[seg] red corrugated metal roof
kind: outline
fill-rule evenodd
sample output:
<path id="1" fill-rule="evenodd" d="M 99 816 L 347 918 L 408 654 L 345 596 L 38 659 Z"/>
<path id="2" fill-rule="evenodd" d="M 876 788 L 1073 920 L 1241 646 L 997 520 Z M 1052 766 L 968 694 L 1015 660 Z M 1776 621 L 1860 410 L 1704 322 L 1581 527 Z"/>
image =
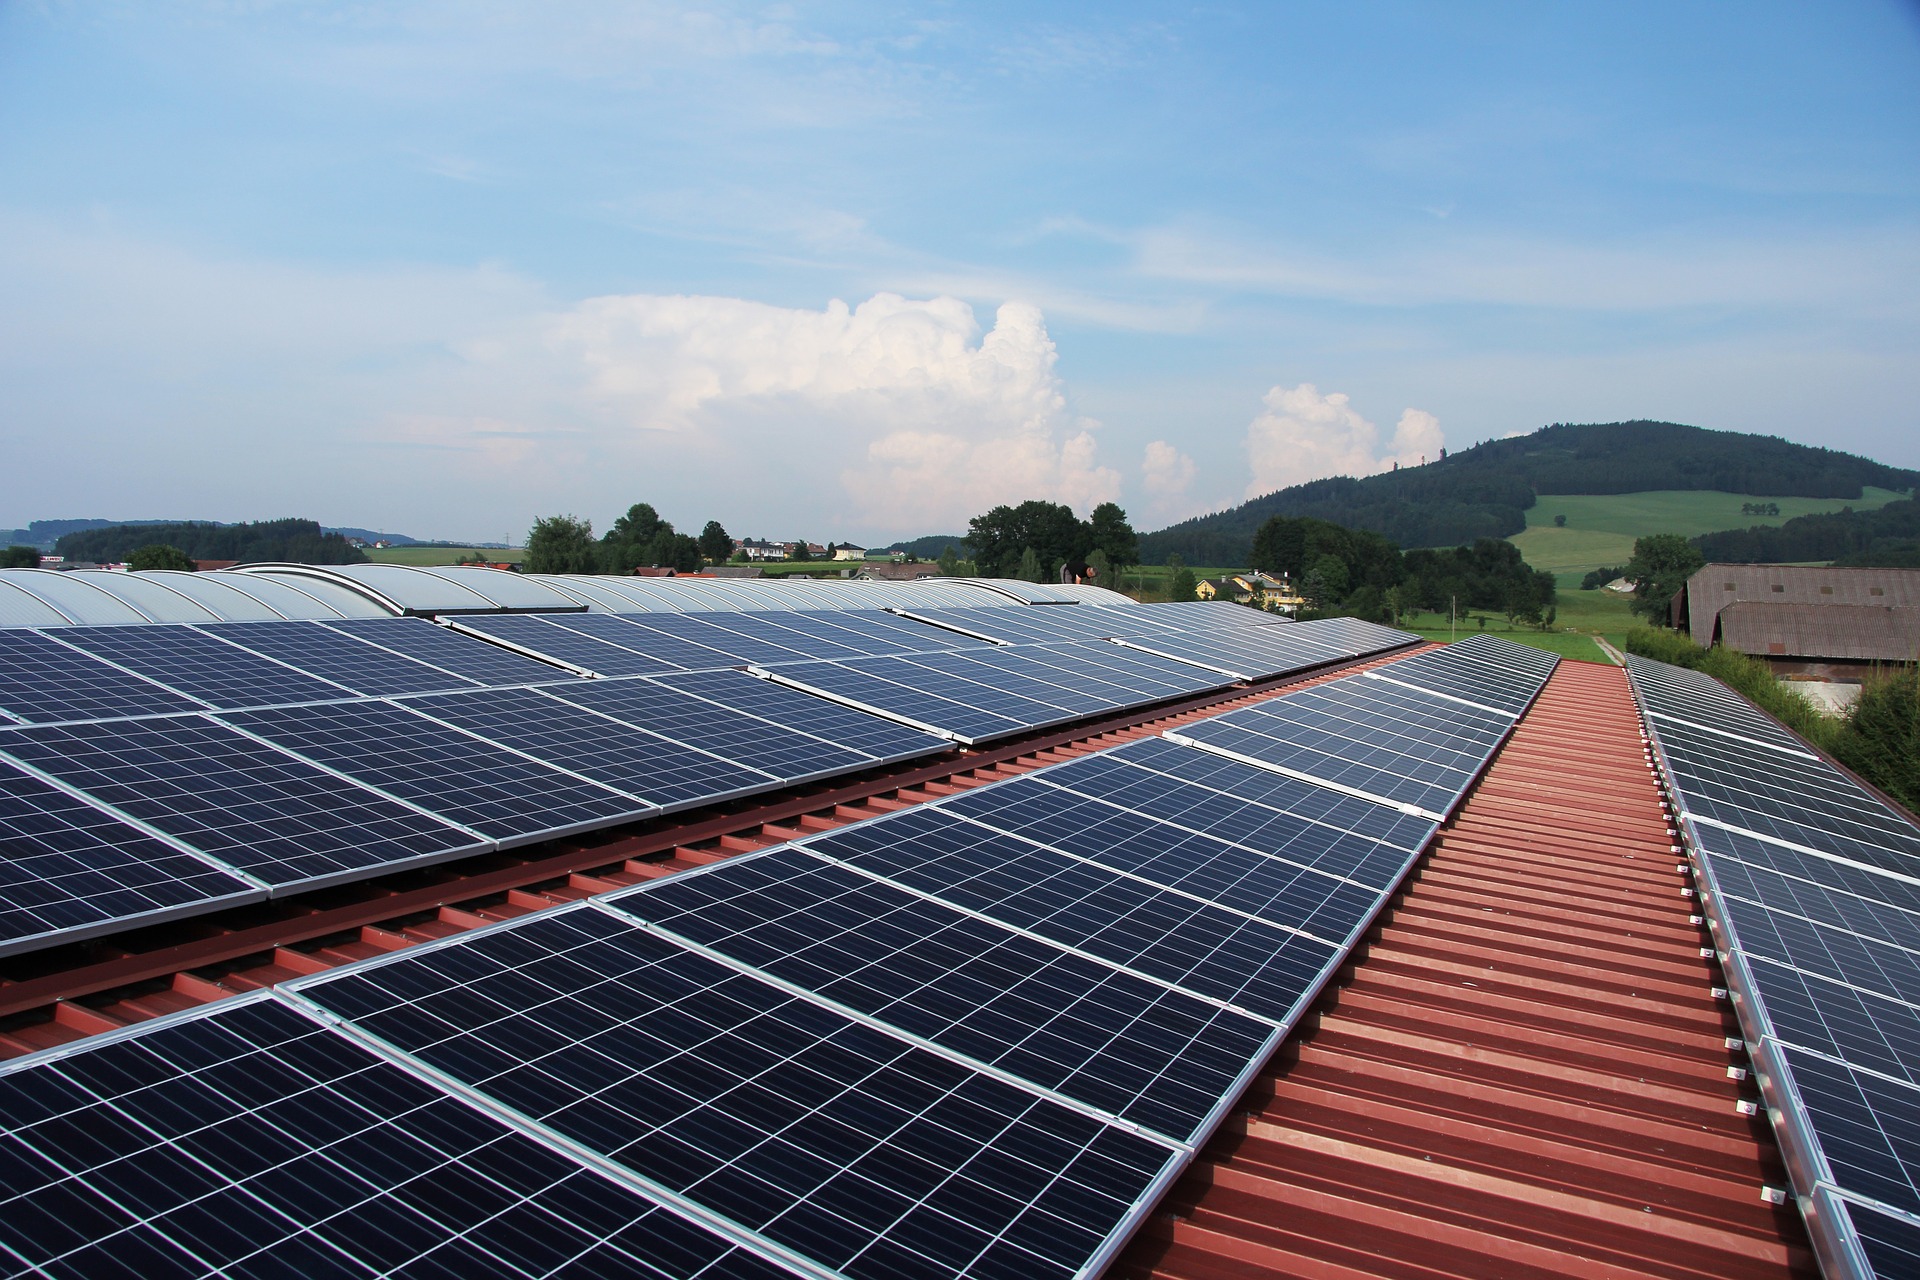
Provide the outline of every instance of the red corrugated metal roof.
<path id="1" fill-rule="evenodd" d="M 1770 1135 L 1735 1106 L 1752 1088 L 1728 1076 L 1745 1061 L 1726 1041 L 1739 1034 L 1701 945 L 1623 671 L 1611 667 L 1565 662 L 1332 993 L 1250 1092 L 1241 1116 L 1221 1132 L 1110 1274 L 1201 1279 L 1264 1274 L 1320 1277 L 1778 1277 L 1817 1274 L 1796 1209 L 1766 1204 L 1761 1188 L 1786 1185 Z"/>

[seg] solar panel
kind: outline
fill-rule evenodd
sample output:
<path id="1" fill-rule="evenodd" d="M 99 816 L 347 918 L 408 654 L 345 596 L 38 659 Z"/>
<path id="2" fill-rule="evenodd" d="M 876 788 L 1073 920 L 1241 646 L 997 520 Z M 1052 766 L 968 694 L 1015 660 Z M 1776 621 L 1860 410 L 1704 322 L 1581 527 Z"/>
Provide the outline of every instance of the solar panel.
<path id="1" fill-rule="evenodd" d="M 1920 1222 L 1836 1195 L 1830 1189 L 1820 1188 L 1815 1194 L 1809 1220 L 1832 1231 L 1841 1243 L 1834 1246 L 1841 1256 L 1830 1260 L 1823 1255 L 1823 1268 L 1829 1275 L 1869 1275 L 1892 1278 L 1920 1275 Z"/>
<path id="2" fill-rule="evenodd" d="M 670 663 L 554 623 L 539 615 L 468 615 L 450 623 L 457 630 L 468 632 L 586 673 L 603 676 L 653 674 L 675 669 Z"/>
<path id="3" fill-rule="evenodd" d="M 712 648 L 731 657 L 730 665 L 803 661 L 810 656 L 799 647 L 799 637 L 787 637 L 792 643 L 783 643 L 767 638 L 750 624 L 739 621 L 751 615 L 732 613 L 702 614 L 650 614 L 637 617 L 627 616 L 627 621 Z"/>
<path id="4" fill-rule="evenodd" d="M 853 643 L 851 636 L 836 636 L 822 628 L 789 624 L 790 614 L 783 612 L 739 613 L 711 615 L 701 620 L 710 626 L 723 628 L 734 635 L 781 647 L 800 657 L 810 659 L 835 659 L 861 656 L 869 651 L 867 647 Z"/>
<path id="5" fill-rule="evenodd" d="M 836 831 L 808 842 L 809 851 L 1153 978 L 1289 1026 L 1339 954 L 1333 945 L 1076 860 L 931 807 L 923 807 Z"/>
<path id="6" fill-rule="evenodd" d="M 1780 1040 L 1920 1088 L 1920 1013 L 1911 1004 L 1750 954 L 1744 959 L 1759 991 L 1763 1010 Z"/>
<path id="7" fill-rule="evenodd" d="M 948 799 L 942 809 L 1052 848 L 1072 858 L 1191 896 L 1286 929 L 1302 931 L 1328 943 L 1343 944 L 1374 914 L 1384 897 L 1380 890 L 1344 877 L 1335 867 L 1371 862 L 1373 876 L 1399 878 L 1413 855 L 1354 837 L 1328 833 L 1320 843 L 1330 867 L 1288 860 L 1057 787 L 1045 776 L 1021 778 Z"/>
<path id="8" fill-rule="evenodd" d="M 1491 654 L 1463 651 L 1465 642 L 1395 660 L 1366 674 L 1380 683 L 1402 684 L 1502 711 L 1514 718 L 1524 711 L 1550 674 L 1513 666 Z"/>
<path id="9" fill-rule="evenodd" d="M 53 722 L 179 712 L 198 709 L 200 704 L 33 631 L 21 629 L 0 629 L 0 707 L 20 722 Z"/>
<path id="10" fill-rule="evenodd" d="M 588 906 L 549 913 L 294 985 L 299 994 L 504 1106 L 702 1206 L 849 1276 L 1073 1276 L 1096 1271 L 1184 1157 L 1181 1151 L 1057 1103 L 846 1017 Z"/>
<path id="11" fill-rule="evenodd" d="M 0 764 L 0 954 L 77 939 L 115 927 L 129 927 L 264 897 L 263 891 L 200 858 L 176 848 L 36 778 Z"/>
<path id="12" fill-rule="evenodd" d="M 1003 644 L 1018 643 L 1039 643 L 1109 637 L 1116 620 L 1111 614 L 1076 606 L 1038 608 L 1024 605 L 1007 605 L 900 611 L 902 616 Z"/>
<path id="13" fill-rule="evenodd" d="M 975 649 L 987 646 L 987 642 L 875 609 L 857 609 L 840 611 L 802 611 L 775 615 L 783 625 L 799 628 L 824 628 L 824 633 L 861 647 L 871 653 L 896 653 L 952 649 Z"/>
<path id="14" fill-rule="evenodd" d="M 1120 638 L 1124 646 L 1175 660 L 1205 666 L 1246 681 L 1299 670 L 1353 656 L 1348 650 L 1304 629 L 1311 624 L 1297 624 L 1290 627 L 1200 634 L 1188 633 L 1161 636 L 1145 635 Z"/>
<path id="15" fill-rule="evenodd" d="M 952 742 L 737 671 L 717 671 L 654 677 L 657 683 L 710 702 L 858 752 L 873 763 L 892 762 L 950 750 Z"/>
<path id="16" fill-rule="evenodd" d="M 974 651 L 965 656 L 978 663 L 1039 677 L 1058 686 L 1094 688 L 1123 705 L 1135 705 L 1222 687 L 1230 679 L 1198 667 L 1164 659 L 1108 643 L 1083 641 L 1043 645 L 1018 645 Z"/>
<path id="17" fill-rule="evenodd" d="M 1039 724 L 1074 719 L 1072 714 L 1022 698 L 995 696 L 984 686 L 969 686 L 967 682 L 938 680 L 933 673 L 906 668 L 897 658 L 864 659 L 861 664 L 817 663 L 754 669 L 754 673 L 798 689 L 969 744 L 1019 732 Z M 958 692 L 963 699 L 972 691 L 984 691 L 984 705 L 944 696 L 932 688 Z M 898 676 L 899 680 L 884 678 L 882 672 Z"/>
<path id="18" fill-rule="evenodd" d="M 675 669 L 696 670 L 715 670 L 741 665 L 741 661 L 732 654 L 645 626 L 643 618 L 612 614 L 583 613 L 551 616 L 548 621 L 566 629 L 637 652 Z"/>
<path id="19" fill-rule="evenodd" d="M 228 713 L 221 718 L 293 752 L 476 831 L 505 847 L 650 816 L 656 808 L 641 800 L 480 739 L 391 703 L 367 701 Z"/>
<path id="20" fill-rule="evenodd" d="M 0 1244 L 33 1274 L 69 1276 L 552 1276 L 580 1274 L 754 1280 L 790 1274 L 712 1230 L 491 1117 L 274 1001 L 255 999 L 15 1065 L 0 1073 Z"/>
<path id="21" fill-rule="evenodd" d="M 1849 900 L 1848 922 L 1870 932 L 1857 933 L 1724 893 L 1718 903 L 1722 924 L 1732 932 L 1735 945 L 1746 954 L 1769 958 L 1808 973 L 1920 1006 L 1920 954 L 1907 948 L 1920 938 L 1915 919 L 1896 909 L 1862 899 Z"/>
<path id="22" fill-rule="evenodd" d="M 1762 902 L 1790 901 L 1814 918 L 1826 918 L 1841 907 L 1821 907 L 1821 899 L 1844 895 L 1891 906 L 1912 914 L 1920 914 L 1920 884 L 1909 878 L 1885 874 L 1860 861 L 1803 851 L 1746 833 L 1700 824 L 1694 828 L 1695 844 L 1707 856 L 1707 868 L 1722 889 Z"/>
<path id="23" fill-rule="evenodd" d="M 1278 1033 L 1270 1026 L 838 867 L 787 846 L 605 898 L 619 909 L 752 967 L 914 1035 L 1181 1141 L 1192 1140 L 1240 1090 L 1244 1075 L 1266 1057 Z"/>
<path id="24" fill-rule="evenodd" d="M 268 885 L 285 886 L 363 877 L 396 864 L 435 860 L 478 852 L 489 846 L 476 837 L 220 725 L 197 716 L 15 729 L 0 739 L 4 752 Z"/>
<path id="25" fill-rule="evenodd" d="M 299 672 L 184 625 L 149 625 L 145 626 L 77 627 L 62 630 L 62 640 L 217 708 L 226 708 L 341 699 L 353 691 Z"/>
<path id="26" fill-rule="evenodd" d="M 526 657 L 496 645 L 417 618 L 381 618 L 329 621 L 319 624 L 488 686 L 509 686 L 576 679 L 571 672 Z"/>
<path id="27" fill-rule="evenodd" d="M 712 703 L 647 679 L 589 681 L 554 693 L 572 703 L 680 743 L 747 766 L 789 783 L 865 767 L 873 762 L 862 754 Z"/>
<path id="28" fill-rule="evenodd" d="M 1790 1075 L 1795 1099 L 1812 1130 L 1828 1179 L 1839 1187 L 1909 1213 L 1920 1213 L 1920 1091 L 1808 1051 L 1783 1048 L 1778 1055 Z"/>
<path id="29" fill-rule="evenodd" d="M 773 776 L 667 740 L 530 689 L 496 689 L 467 694 L 432 695 L 404 700 L 404 705 L 542 761 L 668 809 L 739 795 L 779 785 Z"/>
<path id="30" fill-rule="evenodd" d="M 1022 698 L 1042 708 L 1050 707 L 1076 715 L 1100 714 L 1143 699 L 1099 682 L 1064 676 L 1060 669 L 1032 659 L 1023 648 L 1015 648 L 984 655 L 965 652 L 928 653 L 878 660 L 887 664 L 883 670 L 898 673 L 891 678 L 920 680 L 919 671 L 931 672 L 949 697 L 957 690 L 972 696 L 970 686 L 981 686 L 1003 696 Z"/>
<path id="31" fill-rule="evenodd" d="M 309 621 L 259 621 L 205 624 L 198 629 L 366 696 L 476 687 L 474 682 Z"/>

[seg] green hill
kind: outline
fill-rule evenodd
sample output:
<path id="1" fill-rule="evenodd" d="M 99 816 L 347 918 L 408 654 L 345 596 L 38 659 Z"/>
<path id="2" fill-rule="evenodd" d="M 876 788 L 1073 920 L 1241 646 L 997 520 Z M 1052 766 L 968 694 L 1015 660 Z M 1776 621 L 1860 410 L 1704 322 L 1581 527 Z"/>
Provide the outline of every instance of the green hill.
<path id="1" fill-rule="evenodd" d="M 1431 464 L 1362 478 L 1334 477 L 1262 495 L 1235 509 L 1187 521 L 1141 537 L 1143 559 L 1160 564 L 1174 551 L 1190 563 L 1245 564 L 1254 532 L 1272 515 L 1307 516 L 1383 534 L 1404 547 L 1461 545 L 1480 537 L 1517 538 L 1529 530 L 1530 518 L 1567 514 L 1574 529 L 1576 511 L 1540 510 L 1540 495 L 1571 495 L 1588 498 L 1687 493 L 1687 501 L 1664 504 L 1675 511 L 1693 502 L 1717 530 L 1756 522 L 1738 512 L 1741 502 L 1760 498 L 1781 503 L 1781 521 L 1795 515 L 1884 503 L 1892 493 L 1920 486 L 1920 472 L 1895 468 L 1842 452 L 1800 445 L 1772 437 L 1637 420 L 1610 424 L 1556 424 L 1522 437 L 1483 443 Z M 1613 527 L 1588 526 L 1586 533 L 1624 533 L 1639 520 L 1630 503 L 1614 508 Z M 1585 551 L 1566 554 L 1588 568 L 1608 562 L 1596 541 Z M 1823 502 L 1789 505 L 1794 498 Z"/>

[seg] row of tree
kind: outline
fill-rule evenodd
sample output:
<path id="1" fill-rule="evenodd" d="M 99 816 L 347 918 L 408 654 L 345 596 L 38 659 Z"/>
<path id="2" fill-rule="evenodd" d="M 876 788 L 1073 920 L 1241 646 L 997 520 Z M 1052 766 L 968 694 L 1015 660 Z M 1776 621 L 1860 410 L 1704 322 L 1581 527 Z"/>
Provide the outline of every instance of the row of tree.
<path id="1" fill-rule="evenodd" d="M 698 571 L 706 561 L 723 562 L 733 554 L 733 539 L 718 521 L 708 521 L 698 538 L 677 532 L 649 503 L 636 503 L 614 521 L 602 537 L 594 538 L 591 522 L 566 514 L 538 519 L 528 534 L 524 571 L 532 573 L 576 573 L 625 575 L 640 567 L 671 568 L 681 572 Z"/>
<path id="2" fill-rule="evenodd" d="M 1866 512 L 1847 508 L 1839 512 L 1801 516 L 1774 527 L 1764 526 L 1706 534 L 1693 540 L 1706 559 L 1716 562 L 1774 563 L 1845 560 L 1857 564 L 1874 564 L 1908 554 L 1920 546 L 1920 499 L 1908 498 Z"/>
<path id="3" fill-rule="evenodd" d="M 1075 563 L 1105 564 L 1108 575 L 1096 574 L 1096 581 L 1140 562 L 1139 541 L 1121 506 L 1111 502 L 1098 504 L 1084 522 L 1066 505 L 1035 500 L 1013 506 L 1000 505 L 970 520 L 966 544 L 981 576 L 1057 582 L 1062 566 Z"/>
<path id="4" fill-rule="evenodd" d="M 323 532 L 317 522 L 298 518 L 224 525 L 195 522 L 142 525 L 115 525 L 72 532 L 59 538 L 54 551 L 69 561 L 123 562 L 142 548 L 159 545 L 174 547 L 191 560 L 276 561 L 316 564 L 363 564 L 368 558 L 340 534 Z"/>

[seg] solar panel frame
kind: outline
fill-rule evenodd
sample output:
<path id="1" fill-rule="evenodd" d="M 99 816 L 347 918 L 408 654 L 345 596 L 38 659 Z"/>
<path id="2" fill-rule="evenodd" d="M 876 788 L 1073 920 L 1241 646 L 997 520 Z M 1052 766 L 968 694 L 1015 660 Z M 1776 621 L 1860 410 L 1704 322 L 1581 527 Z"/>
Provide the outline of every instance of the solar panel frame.
<path id="1" fill-rule="evenodd" d="M 344 774 L 363 785 L 425 809 L 488 838 L 501 850 L 651 817 L 660 811 L 652 804 L 385 700 L 223 713 L 219 718 L 306 760 Z"/>
<path id="2" fill-rule="evenodd" d="M 1807 1050 L 1775 1043 L 1763 1044 L 1755 1059 L 1762 1093 L 1777 1118 L 1783 1149 L 1798 1184 L 1811 1189 L 1821 1182 L 1910 1214 L 1920 1213 L 1920 1090 Z"/>
<path id="3" fill-rule="evenodd" d="M 597 613 L 554 615 L 553 624 L 623 648 L 630 649 L 668 665 L 669 669 L 699 671 L 725 669 L 742 665 L 742 660 L 733 654 L 647 626 L 644 619 L 659 615 L 632 615 Z"/>
<path id="4" fill-rule="evenodd" d="M 479 1109 L 264 992 L 166 1018 L 0 1067 L 0 1108 L 12 1122 L 1 1132 L 0 1245 L 39 1274 L 175 1274 L 353 1276 L 431 1274 L 559 1276 L 593 1251 L 611 1272 L 688 1280 L 766 1280 L 792 1274 L 709 1227 Z"/>
<path id="5" fill-rule="evenodd" d="M 169 689 L 217 709 L 337 700 L 358 695 L 351 689 L 254 653 L 183 623 L 104 627 L 76 627 L 63 630 L 60 640 L 137 673 Z"/>
<path id="6" fill-rule="evenodd" d="M 153 714 L 170 714 L 202 709 L 208 704 L 167 688 L 147 678 L 40 632 L 21 628 L 0 629 L 0 709 L 20 723 L 53 723 Z"/>
<path id="7" fill-rule="evenodd" d="M 200 624 L 195 628 L 244 649 L 365 696 L 475 688 L 479 683 L 368 643 L 355 636 L 319 626 L 311 621 L 283 620 Z"/>
<path id="8" fill-rule="evenodd" d="M 266 899 L 266 888 L 238 876 L 196 852 L 129 823 L 91 801 L 35 775 L 0 762 L 0 955 L 9 955 Z"/>
<path id="9" fill-rule="evenodd" d="M 694 672 L 648 678 L 686 694 L 861 753 L 877 766 L 952 750 L 952 741 L 820 698 L 742 672 L 728 671 Z"/>
<path id="10" fill-rule="evenodd" d="M 824 861 L 786 845 L 603 896 L 599 902 L 760 973 L 887 1024 L 911 1036 L 1191 1146 L 1209 1132 L 1285 1034 L 1280 1029 Z"/>
<path id="11" fill-rule="evenodd" d="M 859 667 L 838 663 L 799 664 L 776 667 L 749 667 L 750 674 L 968 745 L 1041 727 L 1032 720 L 999 713 L 979 705 L 971 705 L 874 673 L 874 665 L 898 661 L 884 658 L 867 660 Z M 1036 715 L 1034 704 L 1024 698 L 1015 702 L 996 700 L 1029 717 Z M 1041 724 L 1061 723 L 1078 717 L 1049 707 Z M 911 674 L 896 666 L 879 669 L 893 670 L 911 679 Z"/>
<path id="12" fill-rule="evenodd" d="M 490 1100 L 739 1225 L 852 1278 L 895 1274 L 1075 1276 L 1097 1273 L 1184 1164 L 1191 1152 L 1090 1116 L 914 1045 L 719 962 L 589 901 L 284 984 L 294 995 Z M 979 1142 L 968 1130 L 987 1125 L 1017 1138 Z"/>
<path id="13" fill-rule="evenodd" d="M 902 653 L 928 650 L 973 649 L 989 646 L 989 642 L 909 619 L 883 609 L 862 609 L 842 610 L 804 610 L 778 615 L 786 626 L 804 619 L 808 624 L 848 633 L 877 647 L 874 652 Z"/>
<path id="14" fill-rule="evenodd" d="M 541 614 L 498 614 L 465 616 L 448 620 L 450 628 L 558 664 L 589 676 L 606 677 L 657 674 L 676 669 L 674 664 L 552 622 Z"/>
<path id="15" fill-rule="evenodd" d="M 1803 1206 L 1822 1274 L 1838 1278 L 1903 1277 L 1920 1274 L 1920 1220 L 1844 1196 L 1831 1187 L 1818 1187 Z"/>
<path id="16" fill-rule="evenodd" d="M 580 678 L 574 672 L 542 662 L 498 644 L 420 618 L 381 618 L 326 620 L 319 625 L 474 681 L 484 687 L 504 687 L 569 681 Z"/>
<path id="17" fill-rule="evenodd" d="M 1207 667 L 1242 680 L 1256 680 L 1337 662 L 1354 656 L 1349 650 L 1303 632 L 1306 623 L 1287 628 L 1237 633 L 1186 633 L 1170 636 L 1123 636 L 1115 639 L 1118 644 L 1166 659 Z"/>
<path id="18" fill-rule="evenodd" d="M 807 656 L 790 646 L 781 645 L 729 628 L 724 622 L 733 614 L 711 613 L 652 613 L 636 615 L 620 614 L 623 621 L 652 633 L 708 648 L 727 656 L 727 666 L 744 666 L 759 662 L 777 663 L 805 661 Z"/>
<path id="19" fill-rule="evenodd" d="M 202 715 L 30 728 L 9 730 L 0 745 L 13 763 L 77 789 L 104 807 L 186 845 L 238 873 L 270 887 L 271 896 L 472 855 L 493 847 L 491 842 Z"/>
<path id="20" fill-rule="evenodd" d="M 1125 695 L 1096 688 L 1069 685 L 1059 680 L 1059 669 L 1032 659 L 1025 648 L 1009 646 L 990 656 L 960 651 L 902 655 L 885 659 L 894 671 L 926 671 L 937 677 L 985 688 L 1002 697 L 1016 697 L 1078 717 L 1108 713 L 1129 703 Z"/>

